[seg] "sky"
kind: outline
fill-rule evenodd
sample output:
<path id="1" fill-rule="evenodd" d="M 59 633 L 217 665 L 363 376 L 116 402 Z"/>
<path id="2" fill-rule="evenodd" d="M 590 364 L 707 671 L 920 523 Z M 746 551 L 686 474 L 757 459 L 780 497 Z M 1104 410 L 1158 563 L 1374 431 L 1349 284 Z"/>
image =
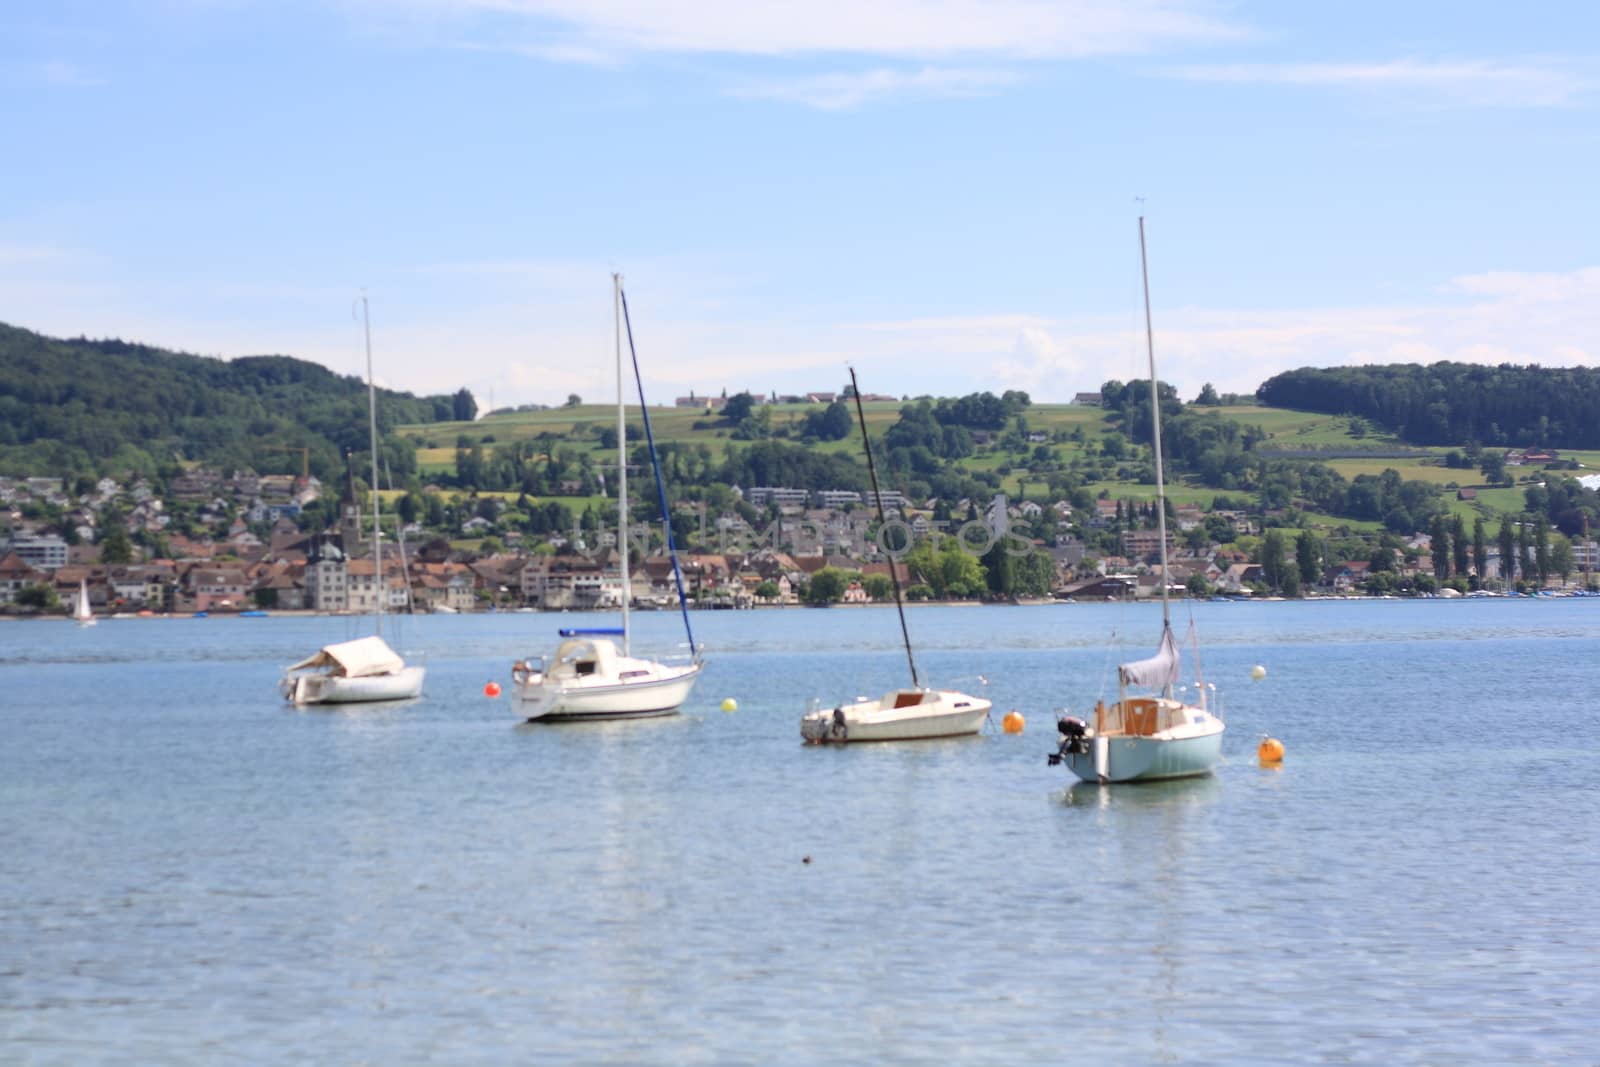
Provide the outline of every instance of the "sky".
<path id="1" fill-rule="evenodd" d="M 1242 394 L 1289 367 L 1445 360 L 1594 366 L 1600 351 L 1600 6 L 1584 2 L 1251 3 L 1216 0 L 303 0 L 56 0 L 0 7 L 0 320 L 56 336 L 115 337 L 220 357 L 280 352 L 363 374 L 359 295 L 368 294 L 378 381 L 424 394 L 470 388 L 484 408 L 615 396 L 611 272 L 622 272 L 651 402 L 689 393 L 837 391 L 855 365 L 864 391 L 910 395 L 1021 389 L 1046 402 L 1145 374 L 1137 218 L 1145 216 L 1158 373 L 1190 398 L 1205 384 Z"/>

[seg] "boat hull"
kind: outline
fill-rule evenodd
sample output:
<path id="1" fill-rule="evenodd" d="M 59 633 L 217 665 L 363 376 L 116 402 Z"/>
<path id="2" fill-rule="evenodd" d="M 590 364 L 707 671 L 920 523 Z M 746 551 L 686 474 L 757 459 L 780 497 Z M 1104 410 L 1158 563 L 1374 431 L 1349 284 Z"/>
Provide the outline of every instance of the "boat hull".
<path id="1" fill-rule="evenodd" d="M 992 706 L 990 701 L 951 691 L 937 691 L 935 700 L 904 707 L 894 707 L 894 694 L 879 700 L 864 701 L 809 713 L 801 719 L 801 736 L 805 741 L 815 743 L 842 743 L 920 740 L 972 735 L 979 732 Z"/>
<path id="2" fill-rule="evenodd" d="M 1122 782 L 1153 781 L 1209 774 L 1220 758 L 1223 731 L 1218 728 L 1215 732 L 1183 737 L 1141 736 L 1112 736 L 1088 739 L 1088 752 L 1063 754 L 1063 761 L 1076 776 L 1087 782 Z M 1097 757 L 1096 746 L 1103 743 L 1105 747 L 1103 767 Z"/>
<path id="3" fill-rule="evenodd" d="M 514 684 L 514 704 L 519 715 L 529 722 L 593 721 L 657 717 L 675 714 L 690 695 L 702 669 L 701 663 L 680 667 L 662 667 L 657 676 L 626 681 L 553 680 L 546 677 Z"/>
<path id="4" fill-rule="evenodd" d="M 322 705 L 384 702 L 415 698 L 420 695 L 426 668 L 411 666 L 390 674 L 360 677 L 308 674 L 291 677 L 285 680 L 286 695 L 290 702 L 299 705 Z"/>

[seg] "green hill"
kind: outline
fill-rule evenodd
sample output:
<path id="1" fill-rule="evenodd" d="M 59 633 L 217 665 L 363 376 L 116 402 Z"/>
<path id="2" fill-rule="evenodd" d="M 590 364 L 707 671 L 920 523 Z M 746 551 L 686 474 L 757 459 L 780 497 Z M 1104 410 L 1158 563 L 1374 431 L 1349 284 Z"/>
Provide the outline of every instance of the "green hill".
<path id="1" fill-rule="evenodd" d="M 225 361 L 115 340 L 57 339 L 0 323 L 0 475 L 162 474 L 186 462 L 200 461 L 223 467 L 251 467 L 262 472 L 299 470 L 301 449 L 308 449 L 311 470 L 326 481 L 343 469 L 342 452 L 368 450 L 366 383 L 355 377 L 338 375 L 319 364 L 283 356 L 249 356 Z M 470 395 L 424 397 L 382 390 L 379 407 L 381 429 L 473 414 Z M 412 450 L 390 449 L 397 478 L 411 470 Z"/>

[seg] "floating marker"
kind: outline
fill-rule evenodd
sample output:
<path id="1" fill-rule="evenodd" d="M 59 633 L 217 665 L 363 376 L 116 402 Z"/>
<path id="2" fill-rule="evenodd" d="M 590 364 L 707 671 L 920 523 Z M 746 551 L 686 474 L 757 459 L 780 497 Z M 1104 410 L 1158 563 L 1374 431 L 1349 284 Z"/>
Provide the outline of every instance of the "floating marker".
<path id="1" fill-rule="evenodd" d="M 1005 715 L 1002 720 L 1002 728 L 1006 734 L 1022 734 L 1025 724 L 1025 719 L 1019 712 L 1012 710 Z"/>
<path id="2" fill-rule="evenodd" d="M 1284 745 L 1278 740 L 1269 736 L 1264 736 L 1258 747 L 1258 759 L 1264 765 L 1275 765 L 1281 763 L 1284 758 L 1285 752 Z"/>
<path id="3" fill-rule="evenodd" d="M 485 696 L 491 699 L 498 698 L 501 694 L 501 687 L 497 682 L 491 681 L 484 686 L 484 692 Z"/>
<path id="4" fill-rule="evenodd" d="M 720 707 L 722 711 L 731 713 L 738 710 L 738 702 L 733 698 L 729 697 L 722 700 Z"/>
<path id="5" fill-rule="evenodd" d="M 1251 668 L 1250 674 L 1251 680 L 1259 681 L 1265 678 L 1267 673 L 1266 668 L 1261 665 L 1257 665 Z"/>

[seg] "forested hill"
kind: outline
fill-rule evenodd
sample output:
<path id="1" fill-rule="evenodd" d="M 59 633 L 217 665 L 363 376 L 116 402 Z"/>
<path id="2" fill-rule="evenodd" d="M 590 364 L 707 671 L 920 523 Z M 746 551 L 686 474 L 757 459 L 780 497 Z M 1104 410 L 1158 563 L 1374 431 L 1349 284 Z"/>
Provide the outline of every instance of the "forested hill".
<path id="1" fill-rule="evenodd" d="M 368 450 L 368 408 L 365 382 L 355 376 L 341 376 L 318 364 L 284 356 L 257 356 L 220 360 L 115 340 L 56 339 L 0 323 L 0 474 L 155 474 L 173 469 L 180 460 L 200 460 L 227 468 L 249 467 L 261 472 L 299 472 L 301 447 L 310 449 L 311 471 L 327 481 L 344 469 L 343 452 Z M 473 417 L 476 409 L 469 393 L 428 397 L 380 390 L 379 427 Z M 410 466 L 411 449 L 388 450 L 399 467 Z"/>
<path id="2" fill-rule="evenodd" d="M 1274 376 L 1259 387 L 1257 397 L 1265 405 L 1329 414 L 1361 416 L 1417 445 L 1449 445 L 1474 442 L 1491 447 L 1533 446 L 1584 449 L 1600 448 L 1600 369 L 1503 365 L 1491 366 L 1441 362 L 1426 366 L 1414 364 L 1329 368 L 1303 368 Z"/>

